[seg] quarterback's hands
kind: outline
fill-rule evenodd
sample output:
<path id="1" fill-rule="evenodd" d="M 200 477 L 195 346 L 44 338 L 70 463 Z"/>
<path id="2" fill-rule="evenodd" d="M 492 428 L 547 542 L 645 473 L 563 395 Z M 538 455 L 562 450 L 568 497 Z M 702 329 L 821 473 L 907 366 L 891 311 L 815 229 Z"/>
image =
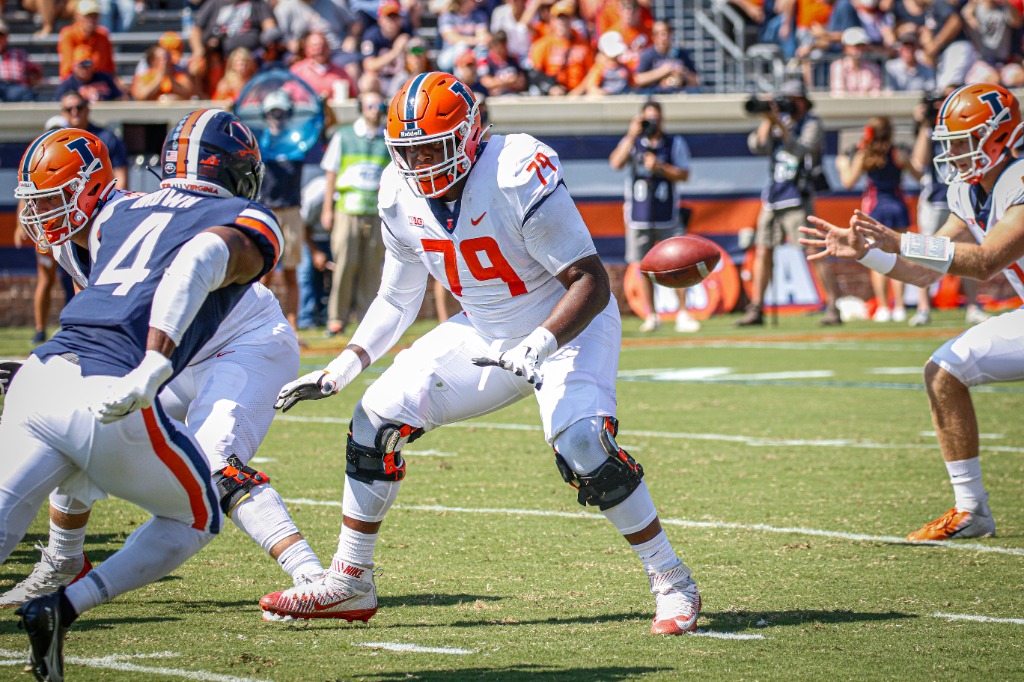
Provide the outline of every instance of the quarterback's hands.
<path id="1" fill-rule="evenodd" d="M 9 391 L 10 383 L 15 375 L 22 366 L 21 362 L 7 361 L 5 362 L 0 362 L 0 396 L 4 395 Z"/>
<path id="2" fill-rule="evenodd" d="M 535 389 L 540 390 L 543 383 L 543 376 L 539 367 L 557 348 L 557 341 L 550 331 L 543 327 L 539 327 L 516 346 L 500 354 L 497 359 L 483 357 L 473 358 L 472 362 L 478 366 L 497 366 L 518 376 L 524 377 Z"/>
<path id="3" fill-rule="evenodd" d="M 839 227 L 814 216 L 808 216 L 809 226 L 800 226 L 800 232 L 809 236 L 798 239 L 801 245 L 822 249 L 807 256 L 808 260 L 813 261 L 831 257 L 849 260 L 858 260 L 864 257 L 868 250 L 872 245 L 856 224 L 847 229 Z"/>
<path id="4" fill-rule="evenodd" d="M 317 400 L 336 394 L 353 380 L 363 370 L 362 359 L 352 350 L 346 349 L 324 369 L 308 373 L 282 387 L 273 408 L 286 412 L 298 402 L 304 400 Z"/>
<path id="5" fill-rule="evenodd" d="M 139 366 L 123 377 L 113 380 L 106 390 L 99 392 L 88 408 L 100 422 L 106 424 L 116 421 L 137 410 L 147 408 L 151 406 L 160 388 L 173 374 L 171 360 L 156 350 L 148 350 Z"/>
<path id="6" fill-rule="evenodd" d="M 871 242 L 871 247 L 888 253 L 899 254 L 901 247 L 901 234 L 886 226 L 862 211 L 856 210 L 850 225 L 856 228 Z"/>

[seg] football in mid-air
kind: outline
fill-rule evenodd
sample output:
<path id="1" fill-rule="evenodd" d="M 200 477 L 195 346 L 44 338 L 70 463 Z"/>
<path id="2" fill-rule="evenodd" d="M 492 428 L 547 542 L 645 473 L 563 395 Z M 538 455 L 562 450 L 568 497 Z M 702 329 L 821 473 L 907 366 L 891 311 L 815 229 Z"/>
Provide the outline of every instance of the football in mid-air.
<path id="1" fill-rule="evenodd" d="M 658 284 L 668 287 L 677 288 L 691 287 L 699 283 L 713 271 L 719 262 L 721 256 L 718 247 L 711 241 L 701 237 L 688 235 L 669 238 L 658 243 L 642 259 L 640 266 L 641 272 Z"/>

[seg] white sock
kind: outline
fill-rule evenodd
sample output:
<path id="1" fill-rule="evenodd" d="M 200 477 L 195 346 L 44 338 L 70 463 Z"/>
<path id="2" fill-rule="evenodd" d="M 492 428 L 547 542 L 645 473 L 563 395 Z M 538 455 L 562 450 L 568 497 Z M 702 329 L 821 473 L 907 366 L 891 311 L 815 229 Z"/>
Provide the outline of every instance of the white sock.
<path id="1" fill-rule="evenodd" d="M 86 534 L 86 527 L 68 530 L 60 527 L 51 520 L 50 525 L 47 553 L 58 559 L 65 559 L 77 557 L 84 553 L 84 545 Z"/>
<path id="2" fill-rule="evenodd" d="M 319 574 L 323 572 L 323 567 L 307 541 L 303 539 L 291 545 L 283 551 L 277 560 L 282 569 L 293 579 L 298 576 Z"/>
<path id="3" fill-rule="evenodd" d="M 990 515 L 990 511 L 987 505 L 987 493 L 984 489 L 979 456 L 970 459 L 951 462 L 945 462 L 954 491 L 957 510 Z"/>
<path id="4" fill-rule="evenodd" d="M 334 563 L 340 562 L 351 563 L 373 568 L 373 557 L 378 537 L 378 533 L 371 534 L 361 533 L 342 524 L 337 551 L 334 558 Z"/>
<path id="5" fill-rule="evenodd" d="M 642 562 L 646 573 L 662 573 L 678 564 L 680 561 L 676 554 L 664 531 L 662 531 L 651 540 L 631 546 Z"/>

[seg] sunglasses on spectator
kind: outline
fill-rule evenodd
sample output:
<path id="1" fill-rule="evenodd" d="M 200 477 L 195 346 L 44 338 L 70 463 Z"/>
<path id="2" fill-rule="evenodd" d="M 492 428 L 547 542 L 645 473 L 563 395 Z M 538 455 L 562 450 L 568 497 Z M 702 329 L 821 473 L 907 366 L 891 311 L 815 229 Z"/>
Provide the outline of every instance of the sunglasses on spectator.
<path id="1" fill-rule="evenodd" d="M 67 112 L 80 112 L 85 110 L 88 108 L 88 104 L 81 104 L 62 107 L 62 111 Z"/>

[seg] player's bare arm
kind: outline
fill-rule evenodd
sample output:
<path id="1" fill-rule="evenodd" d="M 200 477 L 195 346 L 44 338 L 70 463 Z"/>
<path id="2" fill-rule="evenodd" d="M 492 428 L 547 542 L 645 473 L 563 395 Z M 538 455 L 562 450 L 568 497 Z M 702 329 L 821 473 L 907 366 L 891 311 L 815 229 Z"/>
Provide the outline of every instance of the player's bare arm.
<path id="1" fill-rule="evenodd" d="M 978 280 L 987 280 L 1010 266 L 1024 256 L 1024 205 L 1015 205 L 1008 209 L 1001 219 L 988 230 L 981 244 L 975 243 L 973 239 L 969 242 L 958 242 L 955 248 L 954 257 L 949 268 L 949 273 Z M 946 236 L 945 228 L 936 236 Z"/>
<path id="2" fill-rule="evenodd" d="M 610 298 L 610 286 L 606 270 L 597 255 L 589 255 L 573 263 L 556 276 L 566 290 L 565 294 L 542 325 L 554 335 L 559 347 L 574 338 L 587 327 L 590 323 L 607 305 Z"/>

